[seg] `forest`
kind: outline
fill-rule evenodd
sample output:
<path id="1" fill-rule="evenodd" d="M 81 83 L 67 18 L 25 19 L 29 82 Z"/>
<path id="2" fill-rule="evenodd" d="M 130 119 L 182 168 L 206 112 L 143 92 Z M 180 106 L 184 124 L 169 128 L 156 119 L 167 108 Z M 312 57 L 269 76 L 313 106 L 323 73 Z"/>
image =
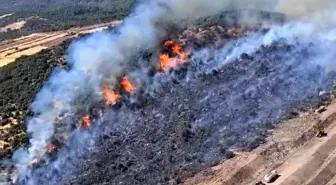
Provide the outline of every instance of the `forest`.
<path id="1" fill-rule="evenodd" d="M 52 48 L 43 50 L 36 55 L 20 57 L 14 62 L 0 68 L 0 125 L 5 126 L 14 122 L 20 123 L 12 125 L 8 132 L 0 132 L 0 138 L 4 141 L 10 144 L 11 147 L 5 148 L 4 150 L 0 150 L 0 159 L 9 155 L 18 147 L 27 145 L 27 135 L 25 132 L 25 127 L 24 120 L 30 115 L 29 106 L 32 102 L 37 92 L 42 88 L 43 84 L 48 78 L 50 74 L 55 67 L 64 67 L 64 60 L 63 60 L 66 49 L 72 40 L 67 40 L 60 45 Z"/>
<path id="2" fill-rule="evenodd" d="M 3 27 L 9 24 L 23 20 L 27 22 L 20 30 L 8 30 L 5 32 L 0 32 L 0 41 L 16 38 L 38 32 L 45 32 L 63 30 L 73 27 L 83 26 L 101 23 L 110 21 L 123 19 L 130 11 L 135 3 L 135 0 L 112 0 L 96 1 L 92 0 L 84 1 L 73 0 L 71 1 L 33 1 L 9 0 L 1 4 L 0 9 L 0 15 L 11 13 L 11 15 L 0 19 L 0 27 Z"/>

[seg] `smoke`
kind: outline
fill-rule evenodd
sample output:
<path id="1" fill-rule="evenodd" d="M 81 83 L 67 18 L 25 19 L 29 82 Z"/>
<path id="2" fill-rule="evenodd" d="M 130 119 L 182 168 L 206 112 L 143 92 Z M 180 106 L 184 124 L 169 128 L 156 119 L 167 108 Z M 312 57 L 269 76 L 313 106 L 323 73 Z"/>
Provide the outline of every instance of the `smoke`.
<path id="1" fill-rule="evenodd" d="M 164 31 L 158 27 L 158 22 L 180 19 L 184 19 L 197 14 L 202 16 L 214 13 L 227 6 L 229 1 L 223 1 L 223 3 L 196 0 L 191 4 L 189 0 L 179 1 L 174 0 L 166 1 L 157 1 L 153 0 L 144 2 L 138 5 L 130 16 L 126 18 L 118 29 L 116 33 L 102 32 L 94 34 L 88 37 L 74 42 L 70 47 L 68 51 L 69 64 L 71 69 L 67 71 L 61 69 L 55 70 L 48 81 L 37 95 L 31 107 L 35 115 L 34 117 L 28 120 L 27 129 L 30 136 L 28 150 L 21 149 L 16 151 L 12 159 L 19 165 L 17 165 L 21 180 L 29 178 L 32 172 L 30 168 L 34 160 L 43 158 L 47 151 L 48 146 L 57 128 L 56 121 L 63 113 L 74 114 L 78 111 L 76 105 L 78 99 L 92 93 L 98 93 L 102 91 L 102 83 L 108 84 L 111 89 L 116 85 L 117 79 L 128 66 L 131 59 L 139 50 L 154 47 L 162 36 L 164 36 Z M 34 180 L 30 179 L 28 184 L 34 184 Z"/>
<path id="2" fill-rule="evenodd" d="M 259 1 L 261 9 L 272 11 L 278 11 L 284 13 L 293 19 L 290 19 L 282 25 L 272 26 L 266 34 L 253 34 L 248 37 L 239 39 L 225 46 L 214 54 L 210 54 L 216 56 L 216 60 L 209 63 L 209 66 L 203 66 L 203 68 L 207 68 L 208 72 L 215 68 L 219 68 L 226 64 L 235 60 L 243 53 L 252 54 L 263 46 L 269 46 L 276 42 L 280 41 L 290 45 L 295 45 L 298 47 L 305 44 L 310 43 L 316 44 L 315 50 L 318 50 L 316 58 L 316 62 L 323 66 L 327 71 L 331 71 L 335 69 L 335 65 L 332 60 L 336 53 L 327 48 L 332 48 L 336 39 L 336 12 L 335 14 L 336 6 L 333 6 L 336 2 L 327 0 L 323 1 L 316 1 L 312 0 L 304 1 L 282 1 L 274 2 L 273 7 L 269 4 L 263 4 L 262 1 Z M 207 50 L 203 50 L 200 54 L 193 55 L 197 58 L 204 55 L 211 56 Z M 253 18 L 244 15 L 245 19 L 252 22 Z M 291 8 L 290 3 L 299 3 L 293 8 Z M 301 11 L 295 11 L 299 7 Z M 296 13 L 295 16 L 291 11 Z"/>
<path id="3" fill-rule="evenodd" d="M 279 0 L 276 5 L 275 8 L 276 11 L 281 12 L 292 18 L 295 18 L 309 15 L 335 7 L 336 3 L 335 1 L 331 0 L 294 0 L 296 1 L 288 0 Z"/>
<path id="4" fill-rule="evenodd" d="M 297 18 L 311 15 L 315 13 L 330 9 L 334 9 L 336 2 L 332 0 L 273 0 L 224 0 L 220 1 L 210 0 L 195 0 L 191 2 L 187 1 L 171 0 L 170 3 L 173 10 L 173 15 L 183 17 L 195 18 L 199 17 L 206 16 L 217 13 L 224 10 L 230 10 L 234 9 L 239 10 L 244 9 L 261 10 L 275 12 L 283 13 L 290 18 Z"/>
<path id="5" fill-rule="evenodd" d="M 334 42 L 336 38 L 334 26 L 336 18 L 335 14 L 319 12 L 335 4 L 325 0 L 296 1 L 293 5 L 290 0 L 282 1 L 273 1 L 259 0 L 254 3 L 246 0 L 225 0 L 221 1 L 215 0 L 154 0 L 141 3 L 134 10 L 123 22 L 115 34 L 106 31 L 94 34 L 86 38 L 75 41 L 68 50 L 69 63 L 71 68 L 69 71 L 61 70 L 56 70 L 36 97 L 31 107 L 35 116 L 29 120 L 27 127 L 30 137 L 28 150 L 21 149 L 15 152 L 13 159 L 17 164 L 21 180 L 29 178 L 32 172 L 29 166 L 33 160 L 43 158 L 47 150 L 48 145 L 57 128 L 55 119 L 65 112 L 71 114 L 77 111 L 76 103 L 79 98 L 94 93 L 98 94 L 102 92 L 102 83 L 107 84 L 112 90 L 117 84 L 117 79 L 129 66 L 132 61 L 134 55 L 140 50 L 155 47 L 165 34 L 165 30 L 159 26 L 166 21 L 189 19 L 216 14 L 221 11 L 235 9 L 258 9 L 282 12 L 291 17 L 304 17 L 306 19 L 294 20 L 282 26 L 273 28 L 265 35 L 255 35 L 240 41 L 233 45 L 223 48 L 215 54 L 217 58 L 216 63 L 217 68 L 231 62 L 243 53 L 252 53 L 263 45 L 268 45 L 280 39 L 284 39 L 291 44 L 296 43 L 296 38 L 300 37 L 309 41 L 317 37 Z M 329 66 L 335 67 L 331 60 L 335 54 L 325 52 L 326 47 L 320 47 L 321 54 L 317 56 L 328 61 Z M 30 184 L 35 184 L 34 179 L 29 179 Z M 56 103 L 60 102 L 62 106 Z"/>
<path id="6" fill-rule="evenodd" d="M 157 39 L 161 33 L 155 28 L 155 23 L 165 15 L 166 9 L 154 1 L 148 3 L 139 5 L 129 17 L 125 19 L 122 25 L 118 30 L 119 34 L 114 34 L 107 32 L 101 32 L 88 37 L 84 39 L 75 41 L 68 50 L 69 64 L 72 68 L 68 71 L 62 70 L 57 70 L 53 73 L 48 81 L 37 95 L 31 107 L 32 111 L 36 115 L 28 121 L 27 128 L 30 137 L 28 150 L 19 150 L 15 152 L 13 159 L 17 164 L 20 174 L 20 181 L 31 176 L 31 170 L 29 167 L 34 159 L 41 159 L 45 154 L 50 141 L 54 134 L 56 129 L 55 122 L 65 112 L 71 114 L 77 112 L 76 102 L 80 97 L 85 96 L 93 92 L 102 92 L 102 83 L 106 83 L 112 89 L 116 83 L 117 79 L 126 67 L 131 58 L 139 49 L 154 46 Z M 30 184 L 35 184 L 33 179 L 29 179 Z"/>

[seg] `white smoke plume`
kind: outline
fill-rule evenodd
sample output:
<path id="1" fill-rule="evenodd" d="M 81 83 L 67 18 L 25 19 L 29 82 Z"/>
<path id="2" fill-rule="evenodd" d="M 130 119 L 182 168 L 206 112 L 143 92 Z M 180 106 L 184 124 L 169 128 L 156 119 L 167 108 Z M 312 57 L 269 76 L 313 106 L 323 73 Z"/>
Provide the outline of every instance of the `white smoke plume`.
<path id="1" fill-rule="evenodd" d="M 256 2 L 244 0 L 153 0 L 143 2 L 137 6 L 131 15 L 124 20 L 117 33 L 101 32 L 73 43 L 68 52 L 71 69 L 67 71 L 62 70 L 54 73 L 36 97 L 31 107 L 36 116 L 28 120 L 28 131 L 30 135 L 30 145 L 28 150 L 19 150 L 15 153 L 13 158 L 17 163 L 21 178 L 29 178 L 31 171 L 26 166 L 36 158 L 42 158 L 47 151 L 48 143 L 54 134 L 55 126 L 55 118 L 64 112 L 71 112 L 77 108 L 72 106 L 78 97 L 89 92 L 102 92 L 102 82 L 107 84 L 112 88 L 116 85 L 117 79 L 125 69 L 133 56 L 139 49 L 155 47 L 165 33 L 156 25 L 163 21 L 186 19 L 192 19 L 217 13 L 221 11 L 233 9 L 259 9 L 282 12 L 291 17 L 305 17 L 301 19 L 290 22 L 281 27 L 274 28 L 264 36 L 256 35 L 235 46 L 230 48 L 230 52 L 225 48 L 218 53 L 217 57 L 224 57 L 223 63 L 218 64 L 218 67 L 238 57 L 243 52 L 252 53 L 262 45 L 268 45 L 280 38 L 285 38 L 289 42 L 294 42 L 295 38 L 300 37 L 306 38 L 313 37 L 321 37 L 335 42 L 336 36 L 334 27 L 336 19 L 336 14 L 330 11 L 322 14 L 321 10 L 330 9 L 335 2 L 324 0 L 302 0 L 294 2 L 290 0 L 276 1 L 257 0 Z M 324 59 L 332 59 L 333 54 L 323 54 Z M 54 102 L 61 102 L 62 106 L 56 106 Z M 329 61 L 328 65 L 336 66 Z M 29 181 L 34 184 L 33 180 Z"/>
<path id="2" fill-rule="evenodd" d="M 298 40 L 305 42 L 319 42 L 320 44 L 319 51 L 319 55 L 315 58 L 319 58 L 318 63 L 330 71 L 335 69 L 335 65 L 332 59 L 335 56 L 336 52 L 326 49 L 331 47 L 329 42 L 335 42 L 336 36 L 336 12 L 335 14 L 336 6 L 335 1 L 324 0 L 320 1 L 316 0 L 298 1 L 285 0 L 273 1 L 273 2 L 261 0 L 256 0 L 258 6 L 263 10 L 281 12 L 285 14 L 289 17 L 286 23 L 280 26 L 273 26 L 265 35 L 259 34 L 250 35 L 249 37 L 240 39 L 226 46 L 215 53 L 216 59 L 210 64 L 211 68 L 203 67 L 210 72 L 214 68 L 219 68 L 226 64 L 235 60 L 243 53 L 251 54 L 257 50 L 262 46 L 267 46 L 276 41 L 282 40 L 289 44 L 297 45 Z M 194 55 L 195 58 L 203 57 L 203 60 L 207 60 L 205 56 L 210 56 L 209 51 L 206 49 L 197 54 Z M 244 0 L 236 1 L 235 7 L 243 7 Z M 254 18 L 244 15 L 244 21 L 254 21 Z"/>
<path id="3" fill-rule="evenodd" d="M 189 0 L 180 1 L 172 0 L 169 1 L 151 0 L 138 5 L 130 16 L 124 20 L 117 32 L 121 34 L 114 34 L 107 32 L 101 32 L 77 41 L 72 44 L 68 52 L 69 60 L 68 62 L 72 68 L 69 71 L 61 70 L 54 72 L 49 80 L 37 95 L 31 107 L 31 109 L 36 115 L 28 121 L 27 129 L 30 136 L 28 151 L 21 149 L 15 152 L 13 159 L 16 161 L 21 178 L 29 178 L 31 172 L 28 166 L 35 160 L 43 157 L 47 151 L 50 140 L 54 136 L 56 118 L 65 112 L 75 112 L 74 104 L 79 97 L 89 92 L 97 92 L 102 91 L 102 82 L 108 84 L 112 89 L 116 82 L 116 78 L 120 75 L 127 65 L 134 53 L 140 49 L 154 47 L 164 33 L 156 26 L 159 21 L 177 19 L 184 19 L 196 14 L 205 15 L 214 13 L 226 7 L 229 1 L 224 1 L 221 4 L 214 0 L 208 1 L 193 0 L 192 4 Z M 34 184 L 34 180 L 29 180 L 30 184 Z M 188 7 L 191 3 L 194 7 Z"/>

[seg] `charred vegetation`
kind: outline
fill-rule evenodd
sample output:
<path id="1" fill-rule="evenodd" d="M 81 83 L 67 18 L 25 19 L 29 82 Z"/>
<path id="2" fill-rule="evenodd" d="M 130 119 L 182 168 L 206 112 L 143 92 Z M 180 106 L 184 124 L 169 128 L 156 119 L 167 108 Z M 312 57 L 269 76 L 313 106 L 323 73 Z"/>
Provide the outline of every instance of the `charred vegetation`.
<path id="1" fill-rule="evenodd" d="M 301 64 L 314 53 L 314 45 L 309 44 L 299 48 L 281 42 L 273 43 L 269 46 L 263 46 L 253 53 L 244 53 L 231 62 L 209 71 L 204 71 L 201 65 L 208 67 L 212 60 L 211 52 L 208 61 L 194 57 L 193 53 L 209 47 L 215 52 L 229 42 L 250 33 L 262 33 L 268 31 L 240 26 L 236 27 L 210 23 L 208 19 L 203 19 L 205 25 L 188 27 L 182 34 L 178 31 L 162 41 L 156 50 L 151 48 L 142 52 L 140 56 L 145 61 L 160 61 L 145 71 L 146 79 L 136 83 L 130 74 L 128 81 L 134 89 L 124 82 L 126 73 L 117 78 L 120 83 L 113 89 L 103 84 L 104 97 L 98 98 L 94 95 L 84 95 L 76 100 L 76 112 L 65 112 L 57 123 L 55 137 L 52 138 L 50 152 L 33 167 L 34 175 L 40 184 L 50 183 L 75 184 L 175 184 L 183 182 L 186 178 L 207 167 L 212 166 L 224 159 L 234 157 L 234 150 L 251 150 L 263 143 L 265 138 L 286 116 L 288 109 L 291 116 L 295 116 L 295 110 L 327 101 L 318 96 L 319 89 L 325 89 L 331 86 L 336 74 L 325 76 L 321 67 L 315 65 L 303 74 L 299 73 Z M 37 70 L 31 72 L 31 66 L 19 68 L 28 72 L 27 80 L 40 79 L 28 94 L 31 98 L 24 102 L 15 99 L 16 103 L 24 107 L 18 110 L 27 110 L 37 90 L 41 88 L 43 80 L 47 79 L 52 69 L 57 66 L 57 58 L 64 55 L 67 42 L 62 47 L 44 51 L 33 57 L 26 57 L 33 62 L 16 62 L 2 68 L 6 70 L 13 66 L 35 63 Z M 73 154 L 59 162 L 59 169 L 76 169 L 75 173 L 63 172 L 45 164 L 68 152 Z M 13 84 L 14 79 L 22 77 L 4 73 L 3 81 Z M 80 132 L 94 133 L 94 137 L 83 138 L 75 135 Z M 20 89 L 20 85 L 10 85 L 5 88 Z M 268 102 L 279 102 L 283 103 L 269 107 Z M 4 96 L 9 97 L 14 96 L 5 90 Z M 297 88 L 305 89 L 305 93 L 298 93 Z M 139 68 L 135 62 L 129 69 Z M 89 146 L 80 149 L 84 144 Z M 150 89 L 156 83 L 160 84 Z M 21 119 L 27 119 L 27 115 Z M 192 49 L 189 54 L 188 49 Z"/>

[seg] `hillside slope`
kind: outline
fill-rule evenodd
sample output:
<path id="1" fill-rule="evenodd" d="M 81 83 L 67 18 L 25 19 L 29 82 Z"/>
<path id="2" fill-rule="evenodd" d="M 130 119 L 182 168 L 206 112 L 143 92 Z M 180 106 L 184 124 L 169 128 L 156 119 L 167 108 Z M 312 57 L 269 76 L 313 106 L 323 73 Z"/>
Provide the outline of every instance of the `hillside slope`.
<path id="1" fill-rule="evenodd" d="M 21 29 L 13 30 L 8 29 L 6 32 L 0 31 L 0 41 L 17 38 L 21 36 L 25 36 L 32 33 L 43 32 L 47 32 L 68 29 L 72 27 L 77 27 L 109 22 L 115 20 L 121 20 L 130 13 L 130 11 L 135 4 L 135 0 L 122 0 L 100 1 L 24 1 L 18 0 L 20 1 L 2 1 L 0 4 L 0 16 L 6 14 L 10 13 L 10 15 L 0 19 L 0 28 L 4 28 L 9 25 L 21 21 L 25 21 L 25 23 Z"/>

